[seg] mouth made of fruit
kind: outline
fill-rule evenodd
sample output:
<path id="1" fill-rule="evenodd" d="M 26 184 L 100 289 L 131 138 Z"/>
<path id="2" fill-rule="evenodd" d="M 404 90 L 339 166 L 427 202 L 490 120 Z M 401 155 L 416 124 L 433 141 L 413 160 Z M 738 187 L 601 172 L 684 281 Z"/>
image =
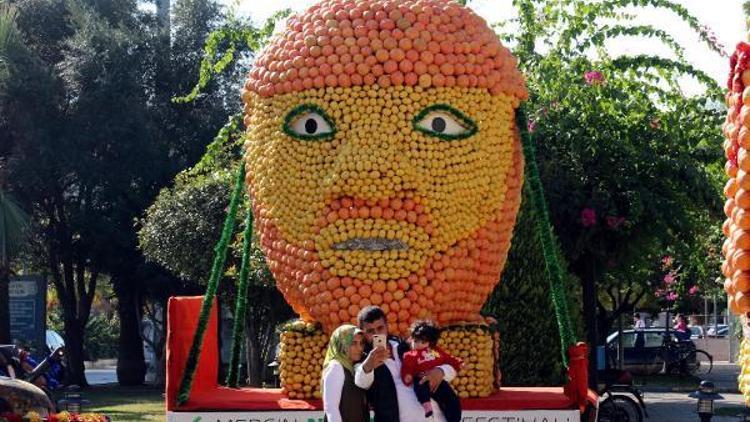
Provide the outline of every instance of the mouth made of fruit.
<path id="1" fill-rule="evenodd" d="M 351 218 L 344 220 L 338 220 L 323 227 L 314 238 L 314 244 L 323 267 L 338 277 L 348 276 L 364 280 L 371 279 L 395 279 L 407 276 L 422 267 L 431 248 L 430 237 L 420 226 L 405 221 L 363 218 Z"/>
<path id="2" fill-rule="evenodd" d="M 408 246 L 405 242 L 398 239 L 391 239 L 376 237 L 356 237 L 332 245 L 332 249 L 342 251 L 348 250 L 349 251 L 359 250 L 364 251 L 386 251 L 391 250 L 404 251 L 408 249 Z"/>

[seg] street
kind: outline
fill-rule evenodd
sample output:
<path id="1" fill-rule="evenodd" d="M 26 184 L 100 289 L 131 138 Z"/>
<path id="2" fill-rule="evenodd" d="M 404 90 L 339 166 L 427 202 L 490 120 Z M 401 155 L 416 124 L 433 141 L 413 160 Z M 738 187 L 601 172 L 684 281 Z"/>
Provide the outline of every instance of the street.
<path id="1" fill-rule="evenodd" d="M 86 369 L 85 371 L 86 379 L 90 385 L 97 385 L 115 383 L 117 382 L 116 369 Z"/>
<path id="2" fill-rule="evenodd" d="M 645 420 L 664 422 L 679 422 L 698 421 L 699 419 L 696 410 L 697 404 L 696 400 L 688 397 L 686 393 L 664 392 L 645 392 L 644 397 L 649 417 Z M 741 394 L 730 394 L 722 393 L 724 400 L 715 402 L 716 409 L 724 407 L 736 407 L 743 406 L 743 399 Z M 734 416 L 714 416 L 712 422 L 737 422 L 738 418 Z"/>

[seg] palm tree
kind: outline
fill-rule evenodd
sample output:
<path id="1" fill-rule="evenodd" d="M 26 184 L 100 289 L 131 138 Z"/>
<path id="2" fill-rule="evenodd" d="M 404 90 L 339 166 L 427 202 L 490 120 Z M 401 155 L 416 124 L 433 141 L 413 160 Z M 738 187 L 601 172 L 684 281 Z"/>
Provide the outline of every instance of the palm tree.
<path id="1" fill-rule="evenodd" d="M 18 251 L 23 239 L 28 223 L 28 217 L 13 198 L 2 189 L 2 184 L 0 184 L 0 344 L 10 342 L 9 294 L 10 263 L 11 259 Z M 7 58 L 9 50 L 15 47 L 20 39 L 18 30 L 15 23 L 16 11 L 6 3 L 0 5 L 0 79 L 10 76 L 7 64 Z"/>
<path id="2" fill-rule="evenodd" d="M 6 77 L 8 72 L 6 60 L 7 53 L 9 49 L 15 46 L 20 39 L 18 30 L 15 24 L 16 12 L 9 4 L 0 4 L 0 77 Z"/>
<path id="3" fill-rule="evenodd" d="M 28 226 L 29 217 L 21 208 L 11 195 L 5 192 L 0 187 L 0 344 L 6 344 L 10 342 L 9 289 L 11 270 L 10 266 L 12 258 L 17 254 L 25 239 L 26 230 Z"/>

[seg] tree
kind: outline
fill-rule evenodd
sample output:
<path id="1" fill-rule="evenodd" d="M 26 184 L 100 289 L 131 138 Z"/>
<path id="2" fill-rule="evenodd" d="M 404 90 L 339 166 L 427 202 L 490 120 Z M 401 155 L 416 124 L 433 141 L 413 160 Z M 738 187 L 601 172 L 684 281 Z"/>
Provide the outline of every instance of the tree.
<path id="1" fill-rule="evenodd" d="M 9 305 L 9 285 L 12 259 L 16 256 L 23 242 L 28 224 L 28 216 L 10 193 L 5 191 L 5 178 L 3 174 L 4 169 L 2 159 L 7 153 L 0 146 L 0 344 L 7 344 L 11 342 Z M 9 51 L 20 47 L 20 37 L 15 23 L 16 11 L 3 3 L 0 7 L 0 83 L 9 76 L 7 61 Z"/>
<path id="2" fill-rule="evenodd" d="M 502 272 L 500 281 L 485 304 L 483 312 L 497 319 L 501 345 L 500 366 L 504 385 L 557 385 L 565 383 L 560 337 L 548 279 L 542 268 L 544 258 L 535 226 L 538 217 L 529 202 L 529 189 L 524 187 L 521 204 L 506 265 Z M 580 289 L 576 278 L 566 271 L 569 308 L 575 312 L 571 317 L 576 326 L 580 329 Z"/>
<path id="3" fill-rule="evenodd" d="M 637 25 L 623 9 L 629 6 L 651 6 L 669 10 L 686 22 L 710 48 L 719 54 L 723 51 L 706 28 L 682 7 L 668 0 L 605 0 L 597 2 L 516 0 L 520 30 L 505 37 L 515 44 L 521 67 L 527 75 L 531 97 L 524 107 L 529 116 L 528 129 L 537 141 L 538 161 L 554 227 L 570 269 L 581 281 L 583 290 L 583 310 L 590 344 L 598 344 L 615 319 L 649 293 L 658 275 L 655 264 L 673 245 L 683 245 L 680 251 L 706 252 L 710 246 L 708 232 L 721 219 L 720 180 L 722 176 L 722 156 L 720 148 L 721 91 L 716 82 L 683 60 L 683 50 L 666 31 L 649 25 Z M 666 45 L 674 51 L 674 58 L 647 56 L 610 56 L 606 42 L 624 36 L 640 36 Z M 678 77 L 689 74 L 707 86 L 705 95 L 690 98 L 681 91 Z"/>
<path id="4" fill-rule="evenodd" d="M 140 384 L 145 371 L 139 326 L 143 296 L 149 292 L 146 279 L 154 274 L 137 250 L 134 221 L 178 170 L 195 161 L 210 136 L 226 116 L 225 101 L 217 95 L 207 95 L 190 107 L 170 102 L 171 96 L 188 83 L 186 72 L 160 73 L 175 61 L 185 65 L 190 52 L 176 49 L 174 54 L 165 53 L 159 40 L 165 35 L 154 16 L 138 9 L 136 1 L 101 2 L 97 1 L 30 0 L 18 3 L 18 21 L 25 45 L 7 56 L 9 73 L 0 91 L 0 108 L 3 118 L 0 145 L 8 145 L 8 181 L 21 202 L 30 209 L 43 250 L 37 262 L 50 273 L 63 308 L 71 381 L 85 386 L 82 340 L 96 285 L 105 273 L 111 281 L 118 296 L 121 331 L 118 376 L 122 384 Z M 189 2 L 206 12 L 196 30 L 186 30 L 190 37 L 202 40 L 200 30 L 208 31 L 219 11 L 212 2 Z"/>
<path id="5" fill-rule="evenodd" d="M 12 271 L 11 266 L 12 259 L 19 251 L 23 244 L 26 230 L 28 226 L 28 216 L 9 193 L 4 192 L 0 182 L 0 343 L 7 344 L 11 343 L 9 307 L 9 284 Z"/>
<path id="6" fill-rule="evenodd" d="M 651 292 L 659 274 L 654 264 L 671 248 L 689 259 L 696 278 L 711 272 L 706 253 L 716 246 L 708 228 L 717 223 L 721 213 L 720 182 L 722 175 L 719 126 L 721 121 L 720 90 L 715 81 L 683 60 L 683 49 L 664 29 L 634 23 L 624 8 L 650 6 L 670 10 L 687 23 L 713 52 L 723 52 L 712 36 L 686 9 L 668 0 L 618 0 L 584 1 L 514 0 L 519 30 L 502 35 L 513 48 L 527 77 L 531 95 L 523 110 L 529 117 L 528 128 L 537 143 L 537 157 L 554 227 L 560 243 L 561 256 L 569 263 L 570 280 L 580 280 L 589 342 L 595 345 L 614 320 Z M 252 51 L 251 44 L 262 44 L 261 32 L 239 24 L 219 29 L 208 38 L 198 85 L 187 99 L 193 98 L 244 51 Z M 612 57 L 607 51 L 607 41 L 629 36 L 641 36 L 672 48 L 675 57 L 635 56 Z M 517 277 L 538 272 L 538 262 L 510 262 L 503 282 L 523 292 L 530 282 Z M 688 97 L 680 90 L 678 78 L 684 75 L 695 77 L 707 87 L 704 96 Z M 496 303 L 516 297 L 501 285 L 487 310 L 498 309 Z M 541 297 L 534 295 L 533 303 L 545 304 Z M 551 313 L 537 314 L 539 319 L 550 319 Z M 525 246 L 519 244 L 516 258 Z"/>
<path id="7" fill-rule="evenodd" d="M 199 163 L 176 176 L 174 187 L 163 189 L 140 223 L 140 246 L 145 256 L 183 279 L 203 285 L 207 283 L 213 256 L 204 252 L 213 249 L 221 231 L 231 193 L 230 188 L 233 171 L 240 159 L 240 153 L 243 136 L 239 118 L 233 118 L 220 132 Z M 293 313 L 276 288 L 272 275 L 266 265 L 261 250 L 254 243 L 250 259 L 250 285 L 248 295 L 248 312 L 244 321 L 249 385 L 259 386 L 267 377 L 267 364 L 274 359 L 275 327 L 280 323 L 292 317 Z M 234 303 L 237 294 L 235 286 L 241 259 L 242 237 L 239 233 L 231 244 L 232 250 L 220 288 L 220 302 Z M 238 217 L 236 232 L 241 232 L 241 221 Z"/>

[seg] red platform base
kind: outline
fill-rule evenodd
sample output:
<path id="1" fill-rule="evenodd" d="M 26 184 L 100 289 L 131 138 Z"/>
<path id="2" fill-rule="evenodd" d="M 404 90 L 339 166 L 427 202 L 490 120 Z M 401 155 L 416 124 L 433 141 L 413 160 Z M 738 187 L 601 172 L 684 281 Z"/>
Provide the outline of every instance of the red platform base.
<path id="1" fill-rule="evenodd" d="M 218 422 L 262 421 L 266 422 L 285 421 L 316 422 L 322 418 L 322 403 L 318 400 L 292 400 L 281 394 L 281 389 L 260 389 L 254 388 L 232 389 L 218 385 L 218 350 L 216 305 L 212 310 L 202 347 L 201 357 L 196 371 L 191 394 L 188 401 L 178 407 L 176 403 L 177 392 L 189 350 L 196 328 L 202 297 L 180 297 L 170 299 L 168 307 L 167 383 L 166 400 L 167 422 L 187 421 Z M 579 405 L 565 393 L 563 387 L 503 387 L 500 391 L 488 397 L 462 400 L 463 422 L 481 421 L 510 422 L 530 421 L 565 422 L 581 421 Z M 592 407 L 596 407 L 597 395 L 589 390 L 586 400 Z"/>
<path id="2" fill-rule="evenodd" d="M 224 387 L 218 387 L 214 389 L 194 392 L 191 396 L 189 402 L 179 408 L 180 411 L 196 410 L 215 411 L 223 410 L 254 411 L 315 410 L 322 410 L 322 403 L 318 400 L 298 400 L 290 399 L 281 393 L 281 389 L 268 389 L 252 388 L 232 389 Z M 498 392 L 488 397 L 472 399 L 462 399 L 462 410 L 508 410 L 573 409 L 577 408 L 564 393 L 562 387 L 504 387 Z"/>

